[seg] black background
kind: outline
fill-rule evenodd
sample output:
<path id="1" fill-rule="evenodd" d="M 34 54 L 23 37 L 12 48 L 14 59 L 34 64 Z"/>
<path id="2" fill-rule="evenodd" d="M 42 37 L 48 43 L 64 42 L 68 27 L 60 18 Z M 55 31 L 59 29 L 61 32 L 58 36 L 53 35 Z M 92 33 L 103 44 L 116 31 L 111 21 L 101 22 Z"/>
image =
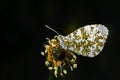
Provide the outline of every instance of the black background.
<path id="1" fill-rule="evenodd" d="M 56 35 L 55 33 L 46 28 L 45 27 L 46 24 L 58 31 L 60 33 L 64 35 L 68 34 L 76 29 L 85 25 L 92 24 L 104 24 L 109 30 L 109 36 L 106 43 L 104 48 L 100 55 L 94 58 L 87 58 L 82 56 L 78 56 L 77 60 L 78 66 L 79 67 L 72 72 L 70 72 L 64 77 L 60 79 L 63 80 L 115 80 L 119 80 L 119 72 L 120 64 L 119 60 L 120 56 L 119 45 L 120 42 L 119 37 L 120 18 L 120 14 L 119 10 L 120 10 L 119 2 L 114 1 L 100 0 L 93 1 L 89 0 L 72 1 L 68 0 L 63 0 L 65 1 L 59 0 L 41 0 L 37 1 L 33 0 L 15 0 L 17 1 L 9 0 L 4 1 L 0 1 L 1 9 L 0 7 L 1 15 L 1 25 L 0 23 L 1 31 L 1 52 L 0 50 L 1 56 L 0 54 L 1 60 L 1 69 L 2 75 L 1 80 L 48 80 L 49 75 L 49 71 L 45 65 L 44 64 L 45 57 L 41 56 L 39 52 L 44 51 L 43 43 L 44 45 L 46 42 L 45 38 L 47 37 L 52 38 Z M 70 27 L 73 25 L 75 27 Z"/>

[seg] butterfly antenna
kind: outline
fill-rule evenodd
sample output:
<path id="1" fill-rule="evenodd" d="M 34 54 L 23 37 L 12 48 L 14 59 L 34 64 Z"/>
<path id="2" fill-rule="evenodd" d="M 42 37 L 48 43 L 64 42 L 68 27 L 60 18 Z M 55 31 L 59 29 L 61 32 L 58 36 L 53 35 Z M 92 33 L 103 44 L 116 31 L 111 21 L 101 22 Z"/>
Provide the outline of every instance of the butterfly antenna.
<path id="1" fill-rule="evenodd" d="M 46 27 L 59 35 L 59 33 L 58 32 L 47 25 L 44 26 Z"/>

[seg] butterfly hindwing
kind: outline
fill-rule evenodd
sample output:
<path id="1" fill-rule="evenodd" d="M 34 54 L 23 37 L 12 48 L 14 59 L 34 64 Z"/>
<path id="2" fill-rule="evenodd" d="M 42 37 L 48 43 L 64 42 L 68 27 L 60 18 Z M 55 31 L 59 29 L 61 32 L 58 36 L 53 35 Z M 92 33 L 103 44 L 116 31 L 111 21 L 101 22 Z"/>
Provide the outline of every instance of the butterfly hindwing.
<path id="1" fill-rule="evenodd" d="M 72 51 L 79 55 L 91 57 L 93 57 L 99 54 L 102 50 L 104 46 L 104 44 L 106 41 L 108 34 L 108 30 L 104 25 L 98 24 L 94 24 L 92 25 L 87 25 L 76 30 L 68 35 L 64 37 L 64 41 L 63 42 L 67 49 Z"/>

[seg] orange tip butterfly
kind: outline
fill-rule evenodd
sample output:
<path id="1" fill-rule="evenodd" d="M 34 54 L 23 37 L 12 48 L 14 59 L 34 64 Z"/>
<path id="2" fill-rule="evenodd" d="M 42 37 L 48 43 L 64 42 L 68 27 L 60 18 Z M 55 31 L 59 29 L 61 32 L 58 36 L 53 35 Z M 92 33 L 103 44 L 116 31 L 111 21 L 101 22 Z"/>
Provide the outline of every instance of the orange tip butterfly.
<path id="1" fill-rule="evenodd" d="M 46 59 L 45 64 L 48 68 L 50 70 L 54 70 L 54 73 L 55 77 L 58 77 L 58 75 L 64 76 L 63 75 L 67 74 L 67 70 L 65 68 L 66 65 L 68 64 L 71 70 L 73 70 L 73 68 L 77 68 L 77 63 L 75 62 L 77 58 L 76 54 L 77 55 L 80 55 L 88 57 L 92 57 L 91 58 L 96 56 L 101 52 L 103 48 L 109 33 L 108 32 L 108 28 L 101 24 L 93 24 L 91 25 L 87 25 L 80 28 L 79 28 L 66 36 L 64 36 L 58 33 L 57 31 L 46 25 L 45 26 L 56 33 L 58 34 L 54 37 L 54 38 L 50 40 L 49 38 L 45 38 L 48 40 L 48 44 L 43 46 L 45 47 L 45 51 L 40 53 L 42 54 L 40 55 L 46 56 Z"/>

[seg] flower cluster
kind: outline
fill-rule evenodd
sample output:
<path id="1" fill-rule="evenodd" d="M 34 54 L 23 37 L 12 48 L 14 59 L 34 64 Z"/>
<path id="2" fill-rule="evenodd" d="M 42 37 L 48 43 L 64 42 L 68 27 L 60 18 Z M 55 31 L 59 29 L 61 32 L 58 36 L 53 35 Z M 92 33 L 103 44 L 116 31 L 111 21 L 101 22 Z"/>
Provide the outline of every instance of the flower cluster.
<path id="1" fill-rule="evenodd" d="M 59 41 L 56 39 L 55 38 L 51 40 L 47 38 L 48 40 L 48 45 L 45 45 L 45 52 L 41 52 L 42 55 L 47 57 L 46 58 L 45 64 L 48 68 L 50 70 L 54 70 L 54 73 L 56 77 L 58 77 L 58 73 L 59 74 L 62 76 L 64 75 L 62 74 L 67 74 L 67 70 L 65 69 L 64 68 L 65 65 L 69 65 L 71 70 L 73 70 L 73 68 L 77 68 L 77 64 L 75 63 L 76 57 L 77 59 L 76 55 L 74 55 L 71 51 L 63 49 L 59 44 Z M 59 73 L 57 72 L 61 72 Z"/>

